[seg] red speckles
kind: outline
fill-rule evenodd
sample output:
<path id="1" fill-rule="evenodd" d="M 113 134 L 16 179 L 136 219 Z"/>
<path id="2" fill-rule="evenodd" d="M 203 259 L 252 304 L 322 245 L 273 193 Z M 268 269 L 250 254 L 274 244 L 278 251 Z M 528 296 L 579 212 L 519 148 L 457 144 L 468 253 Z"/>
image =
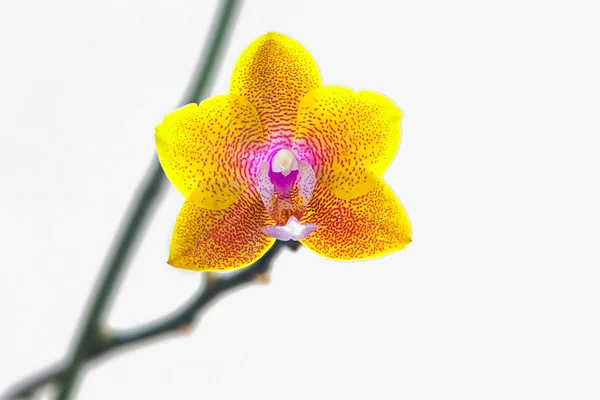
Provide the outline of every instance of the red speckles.
<path id="1" fill-rule="evenodd" d="M 317 66 L 309 53 L 296 41 L 283 35 L 275 33 L 269 33 L 257 39 L 243 52 L 235 66 L 230 85 L 230 92 L 247 98 L 255 107 L 259 115 L 263 128 L 272 141 L 284 139 L 285 144 L 290 145 L 295 130 L 298 106 L 303 96 L 311 90 L 321 85 L 320 75 Z"/>
<path id="2" fill-rule="evenodd" d="M 356 93 L 350 89 L 338 86 L 324 86 L 310 92 L 303 100 L 299 108 L 298 123 L 294 146 L 300 148 L 308 154 L 309 160 L 317 171 L 317 179 L 330 188 L 333 194 L 344 199 L 350 199 L 365 193 L 373 187 L 377 178 L 381 177 L 397 151 L 400 138 L 400 123 L 401 113 L 390 100 L 376 93 L 363 91 Z M 397 118 L 383 118 L 383 115 L 395 115 Z"/>
<path id="3" fill-rule="evenodd" d="M 273 224 L 262 203 L 254 187 L 248 187 L 232 206 L 226 209 L 217 211 L 204 209 L 189 201 L 185 203 L 177 219 L 172 238 L 169 262 L 173 267 L 196 270 L 224 270 L 242 267 L 250 264 L 262 256 L 273 243 L 274 239 L 268 237 L 262 232 L 262 228 Z"/>
<path id="4" fill-rule="evenodd" d="M 350 200 L 343 200 L 336 197 L 323 185 L 317 184 L 313 197 L 301 222 L 315 224 L 321 227 L 301 242 L 312 250 L 328 258 L 346 260 L 351 260 L 377 257 L 404 248 L 411 240 L 411 226 L 405 211 L 397 198 L 385 182 L 379 181 L 373 189 L 367 193 Z"/>
<path id="5" fill-rule="evenodd" d="M 255 109 L 247 100 L 238 96 L 225 95 L 214 97 L 204 101 L 199 105 L 194 104 L 185 106 L 168 115 L 158 127 L 156 135 L 159 158 L 167 176 L 183 195 L 202 206 L 211 209 L 219 209 L 230 206 L 245 188 L 251 184 L 255 165 L 241 160 L 254 159 L 258 163 L 268 150 L 268 143 Z"/>

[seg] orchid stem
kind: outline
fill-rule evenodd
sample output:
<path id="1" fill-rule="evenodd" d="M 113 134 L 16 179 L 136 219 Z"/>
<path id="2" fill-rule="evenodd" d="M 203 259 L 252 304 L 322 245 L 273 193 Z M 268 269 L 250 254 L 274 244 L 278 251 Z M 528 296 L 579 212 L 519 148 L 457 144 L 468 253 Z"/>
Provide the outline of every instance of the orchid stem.
<path id="1" fill-rule="evenodd" d="M 150 166 L 148 175 L 138 189 L 106 259 L 101 277 L 90 304 L 83 325 L 69 361 L 60 381 L 60 388 L 57 396 L 57 400 L 66 400 L 70 397 L 84 361 L 92 344 L 98 335 L 100 323 L 116 285 L 132 255 L 132 251 L 139 240 L 142 232 L 151 217 L 160 197 L 166 186 L 166 181 L 159 163 L 155 158 Z M 220 57 L 225 40 L 239 5 L 239 1 L 233 0 L 223 1 L 216 22 L 208 39 L 205 54 L 181 103 L 185 104 L 198 101 L 205 96 Z"/>
<path id="2" fill-rule="evenodd" d="M 88 364 L 95 360 L 114 353 L 117 349 L 125 350 L 134 348 L 146 342 L 150 339 L 163 339 L 190 329 L 198 320 L 203 311 L 215 300 L 227 293 L 252 283 L 261 275 L 268 272 L 274 259 L 281 250 L 286 247 L 293 251 L 298 250 L 301 245 L 297 242 L 276 242 L 263 257 L 252 265 L 239 271 L 232 275 L 216 278 L 210 282 L 206 282 L 181 306 L 176 310 L 158 319 L 127 330 L 107 330 L 93 340 L 81 364 Z M 9 400 L 31 397 L 35 391 L 50 383 L 59 383 L 63 378 L 67 368 L 64 362 L 59 362 L 48 367 L 16 384 L 5 393 L 2 399 Z"/>

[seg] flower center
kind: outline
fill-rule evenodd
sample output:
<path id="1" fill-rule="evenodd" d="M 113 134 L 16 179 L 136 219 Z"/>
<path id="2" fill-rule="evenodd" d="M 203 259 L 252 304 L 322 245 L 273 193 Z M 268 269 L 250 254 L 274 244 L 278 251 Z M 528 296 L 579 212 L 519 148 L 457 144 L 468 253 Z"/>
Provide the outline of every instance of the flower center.
<path id="1" fill-rule="evenodd" d="M 316 182 L 314 171 L 306 160 L 298 160 L 297 156 L 289 149 L 283 148 L 275 151 L 258 168 L 256 179 L 256 186 L 267 211 L 275 222 L 275 226 L 265 228 L 265 233 L 280 240 L 301 240 L 318 227 L 311 224 L 305 224 L 298 222 L 302 217 L 311 198 Z"/>
<path id="2" fill-rule="evenodd" d="M 296 157 L 293 152 L 287 149 L 280 149 L 273 154 L 270 162 L 269 179 L 274 186 L 275 192 L 279 198 L 284 198 L 289 197 L 298 177 L 298 162 Z"/>

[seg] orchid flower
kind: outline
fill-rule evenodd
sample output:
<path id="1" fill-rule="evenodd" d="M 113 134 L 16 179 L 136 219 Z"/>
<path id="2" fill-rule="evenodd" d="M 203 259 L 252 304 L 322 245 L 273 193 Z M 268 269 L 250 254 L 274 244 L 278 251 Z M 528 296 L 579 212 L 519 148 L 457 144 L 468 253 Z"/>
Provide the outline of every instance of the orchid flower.
<path id="1" fill-rule="evenodd" d="M 269 33 L 258 38 L 246 48 L 237 61 L 231 78 L 229 94 L 215 96 L 197 104 L 186 105 L 169 114 L 156 128 L 156 145 L 160 162 L 168 178 L 186 199 L 174 226 L 168 263 L 174 267 L 202 271 L 237 269 L 246 266 L 259 259 L 277 240 L 300 240 L 306 247 L 327 258 L 339 260 L 354 260 L 378 257 L 404 248 L 411 240 L 411 226 L 404 208 L 382 177 L 399 148 L 401 112 L 390 99 L 371 91 L 354 91 L 344 87 L 322 85 L 319 70 L 311 55 L 296 41 L 279 33 Z"/>

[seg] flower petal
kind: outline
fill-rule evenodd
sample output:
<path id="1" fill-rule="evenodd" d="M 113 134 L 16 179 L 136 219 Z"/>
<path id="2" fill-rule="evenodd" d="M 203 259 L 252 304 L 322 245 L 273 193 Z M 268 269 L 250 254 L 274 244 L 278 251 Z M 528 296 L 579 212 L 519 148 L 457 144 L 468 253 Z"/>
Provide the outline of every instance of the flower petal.
<path id="1" fill-rule="evenodd" d="M 199 271 L 226 270 L 239 268 L 249 265 L 261 257 L 271 246 L 276 240 L 267 236 L 263 233 L 262 228 L 273 223 L 266 211 L 254 186 L 247 188 L 232 206 L 225 210 L 208 210 L 191 201 L 186 201 L 177 219 L 172 238 L 168 263 L 174 267 Z"/>
<path id="2" fill-rule="evenodd" d="M 299 205 L 303 211 L 309 203 L 316 184 L 316 176 L 314 171 L 307 161 L 303 160 L 298 163 L 299 177 L 298 185 L 299 199 Z"/>
<path id="3" fill-rule="evenodd" d="M 256 162 L 267 150 L 266 137 L 263 133 L 256 110 L 247 100 L 238 96 L 220 95 L 203 101 L 200 105 L 190 104 L 182 107 L 166 116 L 161 124 L 156 127 L 156 143 L 159 159 L 166 175 L 177 189 L 188 199 L 205 208 L 217 210 L 229 207 L 250 183 L 256 168 Z"/>
<path id="4" fill-rule="evenodd" d="M 368 91 L 360 91 L 356 93 L 350 89 L 338 86 L 324 86 L 311 91 L 302 101 L 299 109 L 298 124 L 293 151 L 306 157 L 315 169 L 317 180 L 326 185 L 336 196 L 347 200 L 367 193 L 376 185 L 397 152 L 400 140 L 400 123 L 402 113 L 391 100 L 377 93 Z"/>
<path id="5" fill-rule="evenodd" d="M 230 84 L 230 93 L 246 97 L 255 107 L 265 130 L 269 136 L 273 145 L 290 145 L 295 129 L 298 106 L 303 97 L 312 89 L 319 87 L 321 83 L 320 73 L 314 60 L 308 51 L 298 42 L 282 34 L 272 32 L 259 37 L 246 48 L 238 59 L 233 72 Z"/>
<path id="6" fill-rule="evenodd" d="M 301 222 L 315 224 L 320 227 L 300 242 L 324 257 L 341 260 L 354 260 L 379 257 L 392 252 L 402 249 L 411 242 L 411 225 L 405 210 L 393 192 L 383 180 L 378 179 L 372 190 L 362 195 L 349 200 L 341 199 L 333 195 L 327 187 L 319 183 L 316 188 L 311 201 Z"/>
<path id="7" fill-rule="evenodd" d="M 269 162 L 263 162 L 258 168 L 256 176 L 256 188 L 268 213 L 271 214 L 274 209 L 276 200 L 274 196 L 275 192 L 274 186 L 269 177 Z"/>

